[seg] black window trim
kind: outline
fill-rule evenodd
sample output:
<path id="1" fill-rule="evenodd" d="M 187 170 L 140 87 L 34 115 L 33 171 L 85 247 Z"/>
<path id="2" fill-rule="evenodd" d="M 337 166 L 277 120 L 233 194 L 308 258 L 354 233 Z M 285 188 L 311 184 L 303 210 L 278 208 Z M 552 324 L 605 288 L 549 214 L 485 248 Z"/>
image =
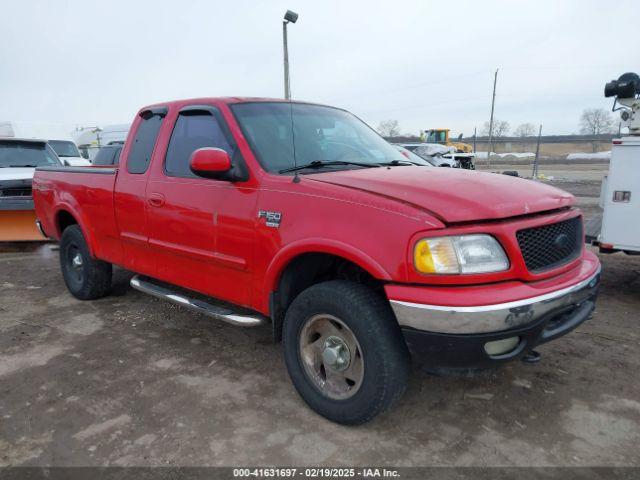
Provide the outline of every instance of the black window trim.
<path id="1" fill-rule="evenodd" d="M 163 107 L 155 107 L 146 109 L 140 112 L 140 117 L 146 120 L 147 119 L 154 115 L 157 115 L 163 118 L 167 115 L 168 111 L 167 107 L 161 106 Z"/>
<path id="2" fill-rule="evenodd" d="M 173 178 L 180 178 L 206 180 L 221 181 L 229 182 L 230 180 L 223 179 L 216 179 L 200 177 L 192 174 L 180 174 L 168 172 L 166 167 L 167 157 L 175 129 L 178 122 L 178 118 L 182 115 L 196 114 L 208 115 L 212 116 L 218 123 L 223 134 L 228 143 L 233 149 L 235 153 L 232 159 L 232 169 L 238 169 L 242 174 L 240 180 L 247 180 L 248 176 L 245 162 L 237 143 L 230 130 L 227 123 L 218 107 L 211 105 L 194 104 L 185 106 L 178 111 L 178 115 L 174 121 L 169 141 L 165 150 L 163 162 L 163 174 L 168 177 Z"/>
<path id="3" fill-rule="evenodd" d="M 138 114 L 142 120 L 137 126 L 135 133 L 132 138 L 132 144 L 130 149 L 129 149 L 126 161 L 126 170 L 129 175 L 146 175 L 149 171 L 149 166 L 151 165 L 155 152 L 163 125 L 163 121 L 168 112 L 168 107 L 154 107 L 143 110 Z M 140 172 L 132 172 L 130 169 L 130 157 L 131 151 L 135 145 L 135 141 L 139 132 L 142 121 L 148 120 L 156 115 L 160 117 L 160 125 L 157 132 L 152 150 L 151 149 L 149 161 L 144 171 Z"/>

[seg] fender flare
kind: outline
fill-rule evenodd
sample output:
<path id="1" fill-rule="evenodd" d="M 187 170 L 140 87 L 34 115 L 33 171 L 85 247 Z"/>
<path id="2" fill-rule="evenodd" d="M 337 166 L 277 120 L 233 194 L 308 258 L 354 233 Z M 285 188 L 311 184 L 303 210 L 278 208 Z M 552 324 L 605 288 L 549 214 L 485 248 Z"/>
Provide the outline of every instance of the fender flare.
<path id="1" fill-rule="evenodd" d="M 54 215 L 55 227 L 57 229 L 59 228 L 58 219 L 59 214 L 64 211 L 71 215 L 76 221 L 81 230 L 82 233 L 86 240 L 89 251 L 92 257 L 96 257 L 94 246 L 94 238 L 91 230 L 87 227 L 88 223 L 81 213 L 81 210 L 74 208 L 71 204 L 64 202 L 57 205 Z M 59 230 L 60 238 L 63 232 Z"/>
<path id="2" fill-rule="evenodd" d="M 331 240 L 324 238 L 307 238 L 309 239 L 300 240 L 289 244 L 279 251 L 274 257 L 267 268 L 264 284 L 264 292 L 269 294 L 275 290 L 280 277 L 287 265 L 296 257 L 303 254 L 312 253 L 322 253 L 329 254 L 344 258 L 359 266 L 370 274 L 375 278 L 382 280 L 392 280 L 391 275 L 375 260 L 364 252 L 348 244 L 339 241 Z M 268 298 L 260 302 L 268 305 Z"/>

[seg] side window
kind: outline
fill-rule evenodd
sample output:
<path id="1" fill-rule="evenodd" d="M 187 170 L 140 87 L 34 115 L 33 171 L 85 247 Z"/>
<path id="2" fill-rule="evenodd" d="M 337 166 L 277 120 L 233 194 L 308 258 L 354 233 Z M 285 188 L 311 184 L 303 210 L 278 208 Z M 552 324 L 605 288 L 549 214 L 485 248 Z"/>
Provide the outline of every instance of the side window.
<path id="1" fill-rule="evenodd" d="M 143 118 L 138 127 L 127 161 L 127 172 L 134 174 L 141 174 L 146 172 L 148 168 L 156 141 L 158 133 L 162 123 L 163 116 L 156 114 L 151 115 Z"/>
<path id="2" fill-rule="evenodd" d="M 212 147 L 223 149 L 233 158 L 235 149 L 229 141 L 219 120 L 209 112 L 199 111 L 187 111 L 179 115 L 172 133 L 165 160 L 165 171 L 169 176 L 194 177 L 189 166 L 189 161 L 192 153 L 199 148 Z"/>

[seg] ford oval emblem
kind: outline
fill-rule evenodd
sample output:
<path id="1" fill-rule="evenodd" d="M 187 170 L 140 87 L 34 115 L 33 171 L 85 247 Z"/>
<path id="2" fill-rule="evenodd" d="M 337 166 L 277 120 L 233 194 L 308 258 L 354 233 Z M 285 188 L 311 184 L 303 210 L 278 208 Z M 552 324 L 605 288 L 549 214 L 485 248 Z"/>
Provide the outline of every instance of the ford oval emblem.
<path id="1" fill-rule="evenodd" d="M 570 240 L 569 236 L 563 233 L 560 233 L 555 239 L 553 243 L 554 245 L 557 249 L 561 249 L 565 248 L 569 246 Z"/>

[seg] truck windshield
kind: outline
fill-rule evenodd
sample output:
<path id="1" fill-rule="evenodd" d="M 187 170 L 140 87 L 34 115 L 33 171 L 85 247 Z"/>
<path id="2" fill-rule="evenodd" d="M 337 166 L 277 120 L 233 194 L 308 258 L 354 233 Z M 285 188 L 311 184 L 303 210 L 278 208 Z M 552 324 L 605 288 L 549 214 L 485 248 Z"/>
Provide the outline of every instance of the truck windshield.
<path id="1" fill-rule="evenodd" d="M 235 103 L 231 108 L 254 152 L 263 167 L 271 173 L 313 163 L 345 162 L 341 165 L 333 164 L 326 167 L 333 169 L 362 168 L 349 162 L 375 165 L 388 164 L 395 161 L 399 164 L 406 164 L 407 159 L 393 146 L 387 142 L 372 129 L 352 114 L 336 108 L 298 103 L 271 102 Z"/>
<path id="2" fill-rule="evenodd" d="M 25 167 L 52 166 L 58 166 L 61 164 L 54 151 L 43 142 L 0 141 L 0 168 Z"/>
<path id="3" fill-rule="evenodd" d="M 59 157 L 80 157 L 81 155 L 77 147 L 73 142 L 69 141 L 53 140 L 49 140 L 48 142 Z"/>

